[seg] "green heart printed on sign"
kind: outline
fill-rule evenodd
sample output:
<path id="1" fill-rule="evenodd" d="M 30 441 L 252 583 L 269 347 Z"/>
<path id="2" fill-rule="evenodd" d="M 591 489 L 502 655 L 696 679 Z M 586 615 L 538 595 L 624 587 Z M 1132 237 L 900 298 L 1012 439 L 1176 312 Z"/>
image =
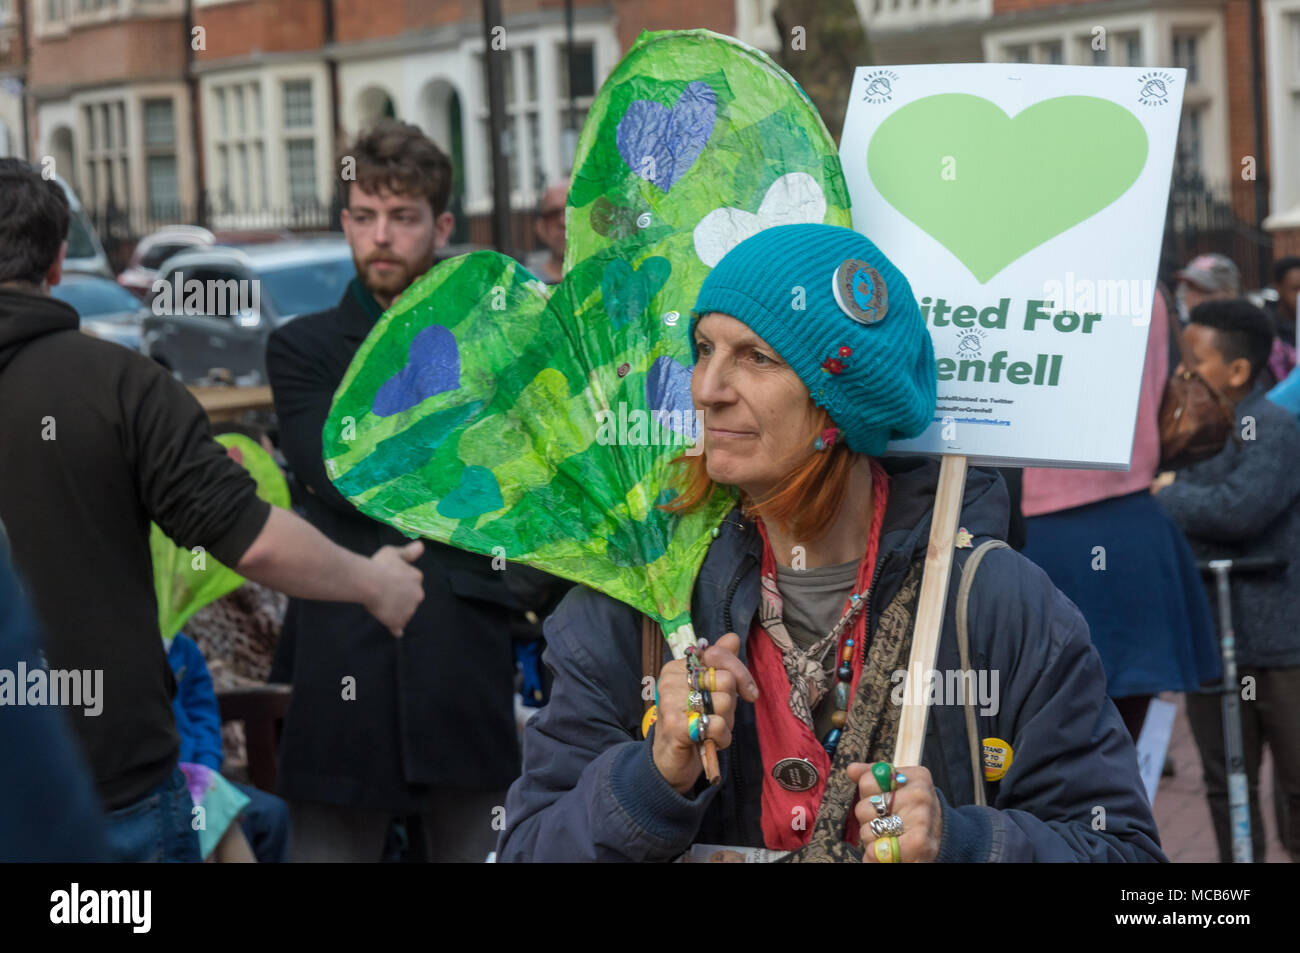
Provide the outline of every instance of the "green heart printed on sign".
<path id="1" fill-rule="evenodd" d="M 672 461 L 688 451 L 695 432 L 690 392 L 689 312 L 713 260 L 747 235 L 760 211 L 779 221 L 792 203 L 827 224 L 850 226 L 848 198 L 835 148 L 814 108 L 791 78 L 761 53 L 729 38 L 700 30 L 642 34 L 600 89 L 579 139 L 568 205 L 564 280 L 549 289 L 511 258 L 487 251 L 449 259 L 415 282 L 374 326 L 342 381 L 323 432 L 325 464 L 335 485 L 361 512 L 401 529 L 475 552 L 529 565 L 602 591 L 658 620 L 676 655 L 694 640 L 689 611 L 694 582 L 717 525 L 735 503 L 723 489 L 688 513 L 660 510 L 681 492 L 681 473 Z"/>
<path id="2" fill-rule="evenodd" d="M 1063 96 L 1036 103 L 1011 118 L 995 103 L 971 94 L 953 93 L 925 97 L 896 110 L 878 126 L 867 148 L 867 167 L 874 186 L 893 207 L 951 251 L 982 284 L 1022 256 L 1112 204 L 1134 184 L 1146 163 L 1149 143 L 1141 121 L 1128 110 L 1109 100 L 1086 96 Z"/>

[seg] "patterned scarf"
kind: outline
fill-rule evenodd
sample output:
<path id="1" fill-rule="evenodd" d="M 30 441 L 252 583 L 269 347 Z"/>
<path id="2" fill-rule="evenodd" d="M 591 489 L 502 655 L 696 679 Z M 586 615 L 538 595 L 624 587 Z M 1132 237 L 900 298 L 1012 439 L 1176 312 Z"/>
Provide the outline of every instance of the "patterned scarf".
<path id="1" fill-rule="evenodd" d="M 881 615 L 851 700 L 847 720 L 810 834 L 804 837 L 801 846 L 781 861 L 796 863 L 835 862 L 860 862 L 859 826 L 853 810 L 858 798 L 858 787 L 847 777 L 846 768 L 852 762 L 892 761 L 902 707 L 891 701 L 892 673 L 907 668 L 910 653 L 924 560 L 914 562 L 897 593 Z"/>
<path id="2" fill-rule="evenodd" d="M 779 650 L 789 686 L 788 694 L 790 711 L 812 731 L 814 727 L 814 712 L 829 689 L 834 669 L 838 666 L 844 635 L 827 633 L 807 650 L 800 650 L 794 643 L 783 621 L 783 601 L 778 588 L 775 559 L 763 520 L 755 520 L 764 545 L 760 576 L 761 601 L 758 610 L 758 622 Z M 870 461 L 872 481 L 873 510 L 866 553 L 860 562 L 853 590 L 868 598 L 889 491 L 888 475 L 876 460 Z M 852 620 L 852 635 L 856 645 L 862 645 L 861 637 L 865 631 L 866 605 Z M 855 652 L 853 661 L 854 677 L 860 671 L 861 653 Z M 822 659 L 830 653 L 832 660 L 831 673 L 826 672 Z M 851 604 L 846 599 L 845 612 Z"/>
<path id="3" fill-rule="evenodd" d="M 826 690 L 825 674 L 816 660 L 803 659 L 783 648 L 792 643 L 781 618 L 782 605 L 775 581 L 775 560 L 765 528 L 757 521 L 764 548 L 761 565 L 762 603 L 748 640 L 750 670 L 761 689 L 756 718 L 763 767 L 762 827 L 767 848 L 791 851 L 831 838 L 857 844 L 858 826 L 850 811 L 857 789 L 843 773 L 848 763 L 857 760 L 886 760 L 891 756 L 899 715 L 898 706 L 889 703 L 892 672 L 906 666 L 911 640 L 911 618 L 920 573 L 916 568 L 882 615 L 871 645 L 866 647 L 867 609 L 860 610 L 850 630 L 857 647 L 852 662 L 854 680 L 847 720 L 833 765 L 813 730 L 812 711 Z M 867 550 L 861 563 L 855 591 L 866 592 L 873 576 L 889 489 L 887 473 L 872 459 L 874 509 Z M 817 782 L 808 791 L 790 791 L 778 784 L 773 773 L 776 764 L 785 758 L 803 758 L 817 770 Z M 841 643 L 833 647 L 838 661 Z M 819 841 L 812 841 L 816 831 L 822 831 Z"/>

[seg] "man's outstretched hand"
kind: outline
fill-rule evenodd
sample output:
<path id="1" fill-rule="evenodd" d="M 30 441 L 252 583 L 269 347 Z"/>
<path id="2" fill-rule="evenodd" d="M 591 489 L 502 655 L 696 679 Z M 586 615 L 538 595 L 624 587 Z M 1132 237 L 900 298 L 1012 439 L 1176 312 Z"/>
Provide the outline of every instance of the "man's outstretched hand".
<path id="1" fill-rule="evenodd" d="M 367 610 L 396 636 L 400 637 L 406 625 L 423 599 L 422 572 L 411 564 L 423 554 L 424 546 L 420 540 L 399 547 L 387 545 L 376 551 L 370 559 L 373 575 L 372 591 L 374 595 L 364 603 Z"/>

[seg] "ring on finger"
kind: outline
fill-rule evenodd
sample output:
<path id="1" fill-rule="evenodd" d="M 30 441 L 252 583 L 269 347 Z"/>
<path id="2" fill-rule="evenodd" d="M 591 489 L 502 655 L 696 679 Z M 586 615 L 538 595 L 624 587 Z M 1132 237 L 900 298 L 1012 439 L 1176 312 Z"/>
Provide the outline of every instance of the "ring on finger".
<path id="1" fill-rule="evenodd" d="M 886 802 L 886 796 L 881 794 L 870 796 L 869 800 L 879 817 L 883 817 L 889 814 L 889 807 Z"/>
<path id="2" fill-rule="evenodd" d="M 900 815 L 892 814 L 887 816 L 874 818 L 870 821 L 869 826 L 873 834 L 878 838 L 901 835 L 905 831 Z"/>
<path id="3" fill-rule="evenodd" d="M 700 690 L 700 686 L 699 670 L 694 668 L 688 668 L 687 672 L 688 686 L 689 690 L 693 692 Z"/>
<path id="4" fill-rule="evenodd" d="M 698 743 L 703 742 L 707 735 L 709 720 L 709 716 L 706 714 L 692 712 L 688 724 L 688 733 L 691 740 Z"/>
<path id="5" fill-rule="evenodd" d="M 872 846 L 877 860 L 882 863 L 898 863 L 901 859 L 899 843 L 897 836 L 891 836 L 874 841 Z"/>
<path id="6" fill-rule="evenodd" d="M 708 691 L 713 692 L 717 691 L 716 667 L 709 667 L 704 670 L 704 686 Z"/>
<path id="7" fill-rule="evenodd" d="M 704 694 L 698 690 L 691 690 L 688 694 L 688 703 L 687 710 L 691 712 L 702 713 L 706 710 L 704 706 Z"/>
<path id="8" fill-rule="evenodd" d="M 704 714 L 714 714 L 712 695 L 711 691 L 707 689 L 701 689 L 700 693 L 702 697 L 701 700 L 702 705 L 701 709 Z"/>

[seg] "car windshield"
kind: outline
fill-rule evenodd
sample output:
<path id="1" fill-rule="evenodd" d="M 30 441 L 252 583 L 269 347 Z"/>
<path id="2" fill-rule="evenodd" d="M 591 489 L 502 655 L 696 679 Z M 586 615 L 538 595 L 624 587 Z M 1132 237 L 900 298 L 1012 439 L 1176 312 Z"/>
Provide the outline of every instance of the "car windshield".
<path id="1" fill-rule="evenodd" d="M 263 270 L 259 272 L 263 285 L 263 292 L 269 296 L 280 316 L 287 316 L 317 312 L 335 307 L 348 283 L 356 274 L 351 258 L 346 258 Z"/>
<path id="2" fill-rule="evenodd" d="M 139 265 L 143 268 L 157 270 L 167 258 L 183 250 L 193 247 L 193 243 L 161 242 L 150 247 L 142 256 Z"/>
<path id="3" fill-rule="evenodd" d="M 52 296 L 71 305 L 83 319 L 93 319 L 103 315 L 138 311 L 141 306 L 139 299 L 129 291 L 110 281 L 72 279 L 53 286 L 50 290 Z"/>
<path id="4" fill-rule="evenodd" d="M 91 236 L 90 227 L 83 213 L 73 210 L 70 215 L 69 228 L 67 238 L 68 247 L 66 257 L 71 259 L 92 258 L 97 255 L 93 240 Z"/>

